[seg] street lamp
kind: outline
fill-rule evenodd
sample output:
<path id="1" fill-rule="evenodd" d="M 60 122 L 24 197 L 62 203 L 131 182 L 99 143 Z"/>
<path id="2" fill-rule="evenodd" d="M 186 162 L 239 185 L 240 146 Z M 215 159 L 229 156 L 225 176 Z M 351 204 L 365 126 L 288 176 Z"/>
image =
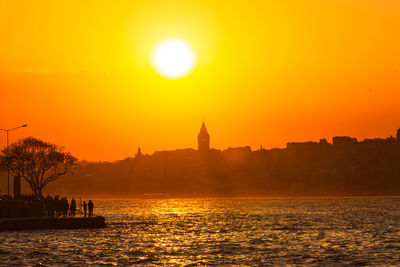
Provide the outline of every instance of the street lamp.
<path id="1" fill-rule="evenodd" d="M 7 155 L 7 159 L 8 163 L 7 170 L 7 187 L 8 197 L 10 194 L 10 188 L 9 184 L 10 168 L 9 151 L 9 132 L 13 130 L 15 130 L 19 128 L 23 128 L 29 126 L 25 124 L 14 128 L 8 129 L 0 129 L 1 131 L 5 131 L 7 136 L 7 149 L 6 147 Z"/>

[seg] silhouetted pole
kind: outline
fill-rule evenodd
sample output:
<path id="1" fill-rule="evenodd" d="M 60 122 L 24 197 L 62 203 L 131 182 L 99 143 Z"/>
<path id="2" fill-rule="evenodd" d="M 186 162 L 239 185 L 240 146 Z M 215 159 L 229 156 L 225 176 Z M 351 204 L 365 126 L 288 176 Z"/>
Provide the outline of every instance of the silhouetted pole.
<path id="1" fill-rule="evenodd" d="M 8 129 L 0 129 L 1 130 L 6 132 L 7 140 L 7 149 L 6 147 L 7 155 L 7 187 L 8 197 L 10 194 L 10 188 L 9 184 L 10 184 L 9 180 L 10 172 L 10 167 L 9 150 L 9 133 L 10 131 L 25 127 L 29 126 L 25 124 L 14 128 Z"/>

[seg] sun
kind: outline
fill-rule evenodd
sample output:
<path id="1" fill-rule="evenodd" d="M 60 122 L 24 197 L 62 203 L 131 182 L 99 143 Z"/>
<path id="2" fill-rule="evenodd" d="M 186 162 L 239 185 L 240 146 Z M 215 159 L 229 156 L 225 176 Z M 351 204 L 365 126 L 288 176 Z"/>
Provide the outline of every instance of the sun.
<path id="1" fill-rule="evenodd" d="M 187 75 L 192 72 L 196 64 L 197 58 L 194 50 L 188 43 L 183 40 L 176 38 L 170 38 L 162 41 L 155 46 L 152 53 L 151 58 L 151 63 L 154 69 L 161 75 L 167 78 L 172 79 L 178 79 L 183 77 Z"/>

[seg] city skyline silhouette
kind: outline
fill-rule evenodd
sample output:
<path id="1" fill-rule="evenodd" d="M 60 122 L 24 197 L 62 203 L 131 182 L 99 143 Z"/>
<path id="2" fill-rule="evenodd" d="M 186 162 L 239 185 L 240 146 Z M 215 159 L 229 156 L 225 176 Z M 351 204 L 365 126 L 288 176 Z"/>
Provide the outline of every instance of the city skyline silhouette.
<path id="1" fill-rule="evenodd" d="M 285 148 L 264 149 L 261 145 L 259 149 L 253 150 L 248 146 L 238 147 L 231 147 L 221 150 L 212 147 L 212 136 L 208 132 L 204 120 L 197 135 L 198 149 L 189 148 L 157 151 L 151 154 L 144 153 L 140 146 L 134 156 L 111 162 L 94 162 L 82 161 L 76 170 L 48 186 L 45 192 L 61 192 L 67 195 L 80 194 L 101 197 L 111 197 L 115 195 L 123 197 L 209 197 L 274 196 L 336 196 L 395 195 L 400 193 L 398 176 L 400 169 L 397 163 L 400 158 L 400 128 L 389 137 L 360 140 L 346 136 L 334 136 L 331 142 L 323 138 L 318 141 L 288 142 Z"/>

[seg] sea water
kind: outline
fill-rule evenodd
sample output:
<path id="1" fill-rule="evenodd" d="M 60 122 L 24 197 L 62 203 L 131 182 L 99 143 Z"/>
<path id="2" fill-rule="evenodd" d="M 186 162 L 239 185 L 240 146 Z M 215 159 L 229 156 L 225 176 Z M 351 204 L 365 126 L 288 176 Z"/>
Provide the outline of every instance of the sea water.
<path id="1" fill-rule="evenodd" d="M 48 266 L 61 265 L 130 265 L 134 264 L 151 265 L 205 265 L 209 264 L 268 265 L 300 264 L 307 265 L 341 264 L 356 265 L 400 265 L 400 198 L 283 198 L 281 199 L 200 199 L 118 200 L 94 200 L 96 214 L 105 216 L 108 227 L 104 229 L 62 230 L 8 232 L 0 232 L 0 265 L 43 265 Z"/>

